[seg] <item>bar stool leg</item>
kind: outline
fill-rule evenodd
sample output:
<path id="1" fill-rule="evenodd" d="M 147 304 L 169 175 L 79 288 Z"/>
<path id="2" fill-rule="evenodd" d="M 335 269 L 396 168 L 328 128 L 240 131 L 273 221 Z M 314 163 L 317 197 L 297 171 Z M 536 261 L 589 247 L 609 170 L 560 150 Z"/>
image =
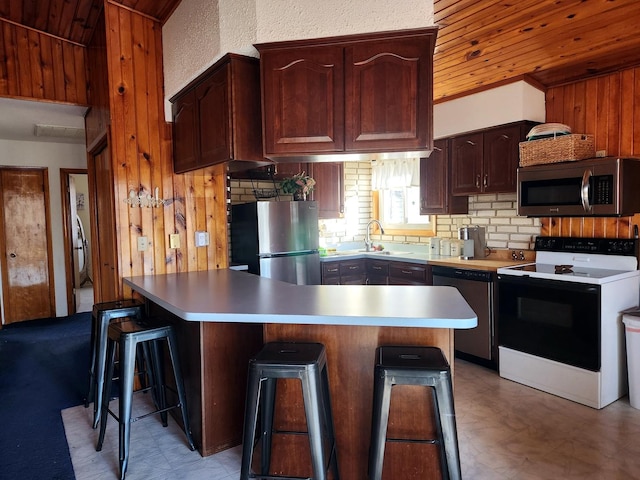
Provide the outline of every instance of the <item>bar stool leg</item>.
<path id="1" fill-rule="evenodd" d="M 108 359 L 108 366 L 104 382 L 105 382 L 102 399 L 100 417 L 99 416 L 100 424 L 99 434 L 96 447 L 96 451 L 101 451 L 102 449 L 105 433 L 108 415 L 109 393 L 111 390 L 113 380 L 115 353 L 115 342 L 109 340 L 107 346 L 106 358 Z"/>
<path id="2" fill-rule="evenodd" d="M 275 401 L 277 386 L 277 379 L 271 378 L 262 380 L 261 409 L 260 407 L 261 427 L 262 444 L 261 465 L 261 475 L 268 475 L 270 467 L 273 432 L 273 425 Z"/>
<path id="3" fill-rule="evenodd" d="M 119 426 L 120 430 L 119 441 L 120 480 L 124 480 L 128 463 L 131 426 L 131 419 L 134 377 L 135 373 L 136 342 L 128 338 L 128 336 L 122 336 L 120 342 L 120 353 L 121 357 L 120 368 L 120 373 L 119 418 Z"/>
<path id="4" fill-rule="evenodd" d="M 376 367 L 375 371 L 374 390 L 373 412 L 372 419 L 372 438 L 370 447 L 369 466 L 369 480 L 380 480 L 382 477 L 382 473 L 389 414 L 392 383 L 392 379 L 382 370 Z"/>
<path id="5" fill-rule="evenodd" d="M 337 457 L 337 450 L 335 436 L 335 428 L 333 420 L 331 405 L 328 374 L 326 364 L 321 373 L 322 387 L 322 394 L 323 409 L 325 413 L 325 417 L 324 419 L 329 440 L 331 446 L 331 451 L 329 452 L 332 472 L 334 480 L 339 480 L 339 475 Z"/>
<path id="6" fill-rule="evenodd" d="M 259 373 L 256 368 L 250 365 L 248 376 L 244 425 L 242 448 L 242 458 L 240 480 L 249 480 L 255 439 L 255 429 L 257 421 L 258 409 L 258 404 L 260 400 L 260 383 Z"/>
<path id="7" fill-rule="evenodd" d="M 160 351 L 161 346 L 158 340 L 153 340 L 144 344 L 148 349 L 151 364 L 148 368 L 151 375 L 152 388 L 151 390 L 155 404 L 157 409 L 162 410 L 166 408 L 166 393 L 164 387 L 164 369 L 162 363 L 162 357 Z M 161 422 L 164 427 L 168 427 L 168 419 L 167 412 L 165 411 L 160 413 Z"/>
<path id="8" fill-rule="evenodd" d="M 179 357 L 177 350 L 177 340 L 174 331 L 170 330 L 167 339 L 169 353 L 173 369 L 175 383 L 182 416 L 183 424 L 190 451 L 194 451 L 196 448 L 192 437 L 186 404 L 186 393 L 181 373 L 182 372 Z M 164 388 L 162 390 L 164 405 L 166 408 L 166 400 Z M 165 384 L 162 380 L 161 384 Z"/>
<path id="9" fill-rule="evenodd" d="M 96 340 L 95 367 L 94 371 L 95 379 L 94 412 L 93 421 L 93 429 L 97 428 L 100 417 L 105 383 L 106 353 L 109 322 L 101 318 L 103 314 L 99 314 L 96 327 L 97 341 Z"/>
<path id="10" fill-rule="evenodd" d="M 457 437 L 457 431 L 455 418 L 454 403 L 452 392 L 451 377 L 445 373 L 441 373 L 438 379 L 435 383 L 435 390 L 438 400 L 436 403 L 442 432 L 444 455 L 442 455 L 446 463 L 446 469 L 443 467 L 443 475 L 448 474 L 449 480 L 461 480 L 461 469 Z"/>
<path id="11" fill-rule="evenodd" d="M 323 444 L 322 425 L 320 419 L 320 414 L 317 403 L 312 400 L 320 398 L 320 393 L 321 383 L 319 371 L 316 369 L 301 376 L 303 397 L 308 431 L 314 480 L 326 480 L 325 463 Z"/>

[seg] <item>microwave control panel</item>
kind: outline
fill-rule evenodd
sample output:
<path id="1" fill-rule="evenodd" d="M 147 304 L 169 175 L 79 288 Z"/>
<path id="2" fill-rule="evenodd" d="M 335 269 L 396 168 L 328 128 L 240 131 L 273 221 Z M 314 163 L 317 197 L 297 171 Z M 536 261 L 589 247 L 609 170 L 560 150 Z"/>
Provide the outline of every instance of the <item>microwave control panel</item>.
<path id="1" fill-rule="evenodd" d="M 613 194 L 614 196 L 613 175 L 601 175 L 599 176 L 595 176 L 590 179 L 592 195 L 590 201 L 591 205 L 610 205 L 614 203 Z"/>

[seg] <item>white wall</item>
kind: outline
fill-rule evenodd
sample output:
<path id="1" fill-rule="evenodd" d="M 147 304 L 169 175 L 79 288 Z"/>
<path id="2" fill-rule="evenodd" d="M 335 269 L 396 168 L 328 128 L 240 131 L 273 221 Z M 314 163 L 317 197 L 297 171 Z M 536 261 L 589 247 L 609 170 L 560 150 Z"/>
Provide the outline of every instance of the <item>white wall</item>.
<path id="1" fill-rule="evenodd" d="M 434 105 L 434 138 L 441 138 L 460 133 L 513 122 L 523 120 L 529 120 L 541 122 L 545 122 L 545 93 L 522 80 L 495 88 Z"/>
<path id="2" fill-rule="evenodd" d="M 171 122 L 171 108 L 169 99 L 226 53 L 230 52 L 253 56 L 259 56 L 252 44 L 275 41 L 290 40 L 422 27 L 433 25 L 433 0 L 403 0 L 401 9 L 396 0 L 183 0 L 163 27 L 163 56 L 165 88 L 165 119 Z"/>
<path id="3" fill-rule="evenodd" d="M 67 316 L 66 282 L 64 256 L 61 252 L 64 252 L 62 204 L 61 195 L 60 168 L 86 168 L 86 153 L 84 144 L 73 144 L 8 140 L 0 139 L 0 166 L 41 167 L 48 167 L 50 205 L 50 215 L 51 227 L 56 307 L 56 316 Z"/>

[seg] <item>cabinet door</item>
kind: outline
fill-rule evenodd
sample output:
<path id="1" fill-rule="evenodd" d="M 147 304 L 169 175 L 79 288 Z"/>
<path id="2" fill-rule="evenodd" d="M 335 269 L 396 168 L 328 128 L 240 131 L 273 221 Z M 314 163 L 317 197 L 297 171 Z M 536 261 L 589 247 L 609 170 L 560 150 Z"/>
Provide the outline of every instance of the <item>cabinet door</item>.
<path id="1" fill-rule="evenodd" d="M 495 193 L 516 192 L 517 188 L 516 179 L 519 160 L 519 148 L 521 125 L 515 125 L 513 126 L 486 131 L 484 134 L 484 170 L 482 183 L 484 193 Z"/>
<path id="2" fill-rule="evenodd" d="M 198 164 L 197 145 L 198 141 L 197 136 L 197 124 L 195 95 L 195 91 L 190 91 L 174 102 L 172 106 L 173 127 L 174 173 L 182 173 L 197 168 Z"/>
<path id="3" fill-rule="evenodd" d="M 344 69 L 343 48 L 339 46 L 324 46 L 269 50 L 261 53 L 261 72 L 263 103 L 264 147 L 266 156 L 274 156 L 301 153 L 305 154 L 339 152 L 344 149 Z"/>
<path id="4" fill-rule="evenodd" d="M 449 152 L 449 143 L 447 139 L 441 139 L 434 142 L 434 149 L 428 158 L 422 158 L 420 162 L 420 196 L 421 200 L 420 209 L 421 215 L 434 214 L 461 214 L 468 213 L 468 196 L 453 196 L 451 192 L 451 166 Z"/>
<path id="5" fill-rule="evenodd" d="M 402 262 L 390 262 L 389 269 L 389 285 L 425 285 L 428 281 L 427 266 Z"/>
<path id="6" fill-rule="evenodd" d="M 316 181 L 316 185 L 311 197 L 314 200 L 318 202 L 318 210 L 319 218 L 341 218 L 344 213 L 344 166 L 343 162 L 323 162 L 321 163 L 312 163 L 308 164 L 309 173 Z"/>
<path id="7" fill-rule="evenodd" d="M 199 140 L 200 166 L 206 166 L 229 161 L 232 157 L 230 109 L 229 66 L 226 65 L 212 75 L 195 89 L 195 93 L 200 131 Z"/>
<path id="8" fill-rule="evenodd" d="M 405 39 L 395 39 L 358 43 L 345 47 L 345 151 L 351 151 L 424 149 L 432 144 L 430 107 L 432 100 L 432 63 L 431 36 Z"/>
<path id="9" fill-rule="evenodd" d="M 336 285 L 340 284 L 340 263 L 336 261 L 329 262 L 321 262 L 322 272 L 322 285 Z"/>
<path id="10" fill-rule="evenodd" d="M 483 141 L 483 133 L 476 133 L 453 138 L 451 142 L 452 192 L 453 195 L 465 195 L 481 193 L 482 189 L 482 185 Z"/>

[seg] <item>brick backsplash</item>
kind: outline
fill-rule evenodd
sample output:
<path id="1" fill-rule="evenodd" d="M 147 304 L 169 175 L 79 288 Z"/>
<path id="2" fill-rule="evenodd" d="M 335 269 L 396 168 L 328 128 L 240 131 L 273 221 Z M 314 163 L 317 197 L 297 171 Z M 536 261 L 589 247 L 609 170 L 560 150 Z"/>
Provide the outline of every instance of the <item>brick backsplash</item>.
<path id="1" fill-rule="evenodd" d="M 450 237 L 457 238 L 459 228 L 463 226 L 484 226 L 486 230 L 487 245 L 492 248 L 501 249 L 532 249 L 535 236 L 539 235 L 541 230 L 540 219 L 536 218 L 519 217 L 516 213 L 517 203 L 517 194 L 492 194 L 469 196 L 469 213 L 465 215 L 437 215 L 437 235 L 441 237 Z"/>
<path id="2" fill-rule="evenodd" d="M 514 194 L 492 194 L 469 196 L 469 213 L 465 215 L 438 215 L 436 219 L 436 234 L 440 237 L 457 238 L 459 228 L 463 226 L 482 226 L 486 228 L 487 244 L 490 248 L 501 249 L 532 249 L 535 236 L 539 235 L 541 230 L 540 220 L 536 218 L 518 217 L 516 213 L 517 198 Z M 369 162 L 345 162 L 345 210 L 343 218 L 331 219 L 323 219 L 319 221 L 321 244 L 334 245 L 347 242 L 363 241 L 366 231 L 366 226 L 372 215 L 371 168 Z M 274 190 L 274 183 L 266 181 L 230 180 L 230 196 L 232 204 L 255 201 L 254 189 Z M 427 236 L 406 236 L 384 235 L 373 237 L 381 241 L 401 243 L 427 244 Z M 282 196 L 279 198 L 289 200 L 290 196 Z"/>

